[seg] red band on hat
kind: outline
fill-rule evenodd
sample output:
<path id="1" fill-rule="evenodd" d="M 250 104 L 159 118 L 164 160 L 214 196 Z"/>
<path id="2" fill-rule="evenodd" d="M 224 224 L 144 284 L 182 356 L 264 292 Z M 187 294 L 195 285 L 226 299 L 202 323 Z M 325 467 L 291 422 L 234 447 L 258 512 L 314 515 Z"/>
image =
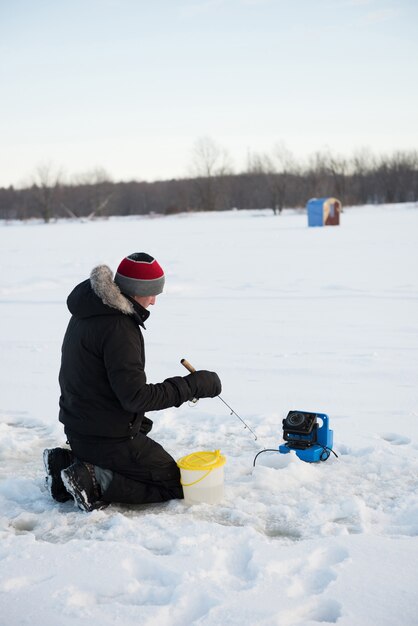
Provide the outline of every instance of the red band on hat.
<path id="1" fill-rule="evenodd" d="M 117 270 L 118 273 L 129 278 L 140 280 L 152 280 L 160 278 L 164 275 L 164 273 L 161 267 L 155 259 L 151 262 L 137 261 L 128 258 L 124 258 L 121 262 Z"/>

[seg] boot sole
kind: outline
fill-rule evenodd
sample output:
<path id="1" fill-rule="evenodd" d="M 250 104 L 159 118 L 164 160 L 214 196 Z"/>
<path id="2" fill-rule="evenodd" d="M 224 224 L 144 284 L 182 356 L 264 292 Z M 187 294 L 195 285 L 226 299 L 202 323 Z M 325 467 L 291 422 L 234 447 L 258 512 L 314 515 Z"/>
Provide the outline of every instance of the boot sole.
<path id="1" fill-rule="evenodd" d="M 51 468 L 49 464 L 50 449 L 45 449 L 43 452 L 43 461 L 45 472 L 47 475 L 45 481 L 48 491 L 50 495 L 55 501 L 60 502 L 65 502 L 71 499 L 70 495 L 63 492 L 65 487 L 62 481 L 61 473 L 53 473 Z"/>
<path id="2" fill-rule="evenodd" d="M 45 449 L 43 452 L 43 460 L 45 471 L 48 476 L 52 476 L 52 474 L 51 470 L 49 466 L 49 454 L 50 450 L 49 449 Z"/>
<path id="3" fill-rule="evenodd" d="M 64 485 L 69 494 L 71 495 L 79 508 L 86 512 L 91 512 L 94 510 L 103 509 L 110 505 L 109 503 L 98 500 L 91 504 L 86 500 L 85 491 L 79 487 L 78 483 L 73 474 L 70 468 L 61 472 L 61 477 Z"/>
<path id="4" fill-rule="evenodd" d="M 90 512 L 92 509 L 90 504 L 86 500 L 85 495 L 85 491 L 80 488 L 70 468 L 61 472 L 61 478 L 66 489 L 73 498 L 80 509 L 86 512 Z"/>

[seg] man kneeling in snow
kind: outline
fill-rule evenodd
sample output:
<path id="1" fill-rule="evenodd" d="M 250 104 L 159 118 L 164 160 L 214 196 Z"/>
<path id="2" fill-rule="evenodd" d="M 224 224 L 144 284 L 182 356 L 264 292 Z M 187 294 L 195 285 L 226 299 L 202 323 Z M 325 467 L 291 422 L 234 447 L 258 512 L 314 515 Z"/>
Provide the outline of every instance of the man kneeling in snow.
<path id="1" fill-rule="evenodd" d="M 214 397 L 221 393 L 221 384 L 217 373 L 201 370 L 183 377 L 177 376 L 156 384 L 146 383 L 144 342 L 141 329 L 149 315 L 148 307 L 155 304 L 156 296 L 163 291 L 165 278 L 163 270 L 155 259 L 146 253 L 134 253 L 122 260 L 113 279 L 111 270 L 104 264 L 93 269 L 90 278 L 76 286 L 68 297 L 67 304 L 72 315 L 63 342 L 59 381 L 61 390 L 59 420 L 63 423 L 70 449 L 58 448 L 44 450 L 44 461 L 50 493 L 55 500 L 62 502 L 72 497 L 82 510 L 90 511 L 111 502 L 128 503 L 153 503 L 183 497 L 179 470 L 174 460 L 162 446 L 147 436 L 152 427 L 152 421 L 145 416 L 145 412 L 179 406 L 192 398 Z"/>

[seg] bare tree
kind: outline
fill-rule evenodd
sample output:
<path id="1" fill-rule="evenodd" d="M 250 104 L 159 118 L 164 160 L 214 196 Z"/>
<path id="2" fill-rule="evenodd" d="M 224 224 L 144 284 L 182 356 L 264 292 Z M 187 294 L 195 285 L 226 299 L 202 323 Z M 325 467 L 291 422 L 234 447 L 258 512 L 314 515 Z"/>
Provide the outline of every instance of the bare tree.
<path id="1" fill-rule="evenodd" d="M 375 170 L 375 184 L 377 194 L 381 201 L 390 203 L 399 202 L 405 202 L 414 198 L 414 193 L 410 191 L 417 185 L 418 155 L 417 151 L 403 152 L 405 151 L 396 151 L 389 155 L 382 155 L 377 161 L 377 167 Z"/>
<path id="2" fill-rule="evenodd" d="M 287 194 L 290 176 L 294 174 L 296 169 L 294 157 L 290 150 L 282 143 L 277 143 L 271 155 L 261 154 L 248 155 L 248 172 L 259 176 L 259 181 L 266 186 L 268 191 L 269 201 L 274 214 L 281 213 L 285 205 L 287 198 Z"/>
<path id="3" fill-rule="evenodd" d="M 328 154 L 326 150 L 320 150 L 309 155 L 307 162 L 307 166 L 305 173 L 310 197 L 315 197 L 330 196 L 328 168 Z"/>
<path id="4" fill-rule="evenodd" d="M 51 164 L 42 164 L 37 167 L 35 174 L 33 178 L 33 183 L 31 189 L 33 201 L 45 223 L 49 222 L 57 206 L 58 198 L 61 188 L 61 184 L 62 174 L 61 170 L 55 170 Z"/>
<path id="5" fill-rule="evenodd" d="M 327 165 L 333 185 L 333 195 L 340 199 L 344 205 L 346 198 L 346 185 L 348 170 L 348 163 L 347 159 L 340 155 L 335 155 L 329 152 L 328 156 Z"/>
<path id="6" fill-rule="evenodd" d="M 359 203 L 364 203 L 378 201 L 375 194 L 372 190 L 371 179 L 376 168 L 376 161 L 374 156 L 370 149 L 365 146 L 354 153 L 351 160 L 351 169 L 352 173 L 351 178 L 351 198 L 350 202 Z"/>
<path id="7" fill-rule="evenodd" d="M 226 182 L 228 177 L 232 172 L 231 162 L 228 153 L 224 148 L 208 137 L 204 137 L 197 140 L 193 148 L 192 155 L 192 174 L 195 178 L 196 195 L 198 204 L 200 209 L 211 211 L 221 208 L 227 208 L 221 205 L 225 199 L 226 191 Z"/>
<path id="8" fill-rule="evenodd" d="M 73 175 L 72 180 L 72 184 L 77 185 L 93 185 L 110 182 L 113 179 L 106 169 L 100 166 L 98 166 L 90 170 Z"/>
<path id="9" fill-rule="evenodd" d="M 78 219 L 82 217 L 88 220 L 100 215 L 103 215 L 114 193 L 114 190 L 111 178 L 107 171 L 103 168 L 98 167 L 92 170 L 73 176 L 72 183 L 73 192 L 69 192 L 67 187 L 64 199 L 62 199 L 61 206 L 70 217 Z"/>

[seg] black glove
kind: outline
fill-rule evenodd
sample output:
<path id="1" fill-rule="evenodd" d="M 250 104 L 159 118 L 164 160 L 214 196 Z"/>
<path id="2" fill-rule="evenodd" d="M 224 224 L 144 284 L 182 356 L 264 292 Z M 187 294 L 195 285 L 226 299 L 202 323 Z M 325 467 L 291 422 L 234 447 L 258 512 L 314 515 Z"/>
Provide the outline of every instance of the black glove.
<path id="1" fill-rule="evenodd" d="M 221 393 L 222 389 L 221 382 L 218 375 L 214 372 L 203 370 L 199 370 L 185 377 L 184 378 L 190 387 L 191 393 L 190 399 L 196 398 L 215 397 Z"/>

